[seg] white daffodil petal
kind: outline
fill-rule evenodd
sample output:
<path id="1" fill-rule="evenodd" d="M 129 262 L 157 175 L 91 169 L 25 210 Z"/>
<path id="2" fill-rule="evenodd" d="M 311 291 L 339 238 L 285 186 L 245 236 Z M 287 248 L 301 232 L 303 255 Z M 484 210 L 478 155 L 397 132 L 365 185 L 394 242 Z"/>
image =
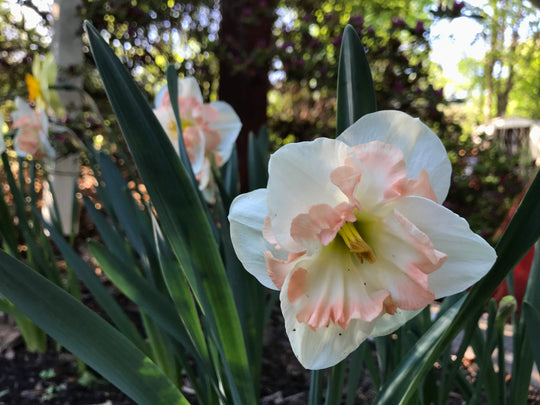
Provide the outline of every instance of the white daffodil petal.
<path id="1" fill-rule="evenodd" d="M 264 256 L 264 252 L 269 250 L 269 245 L 263 237 L 262 231 L 265 218 L 267 214 L 266 205 L 266 189 L 259 189 L 236 197 L 231 206 L 229 215 L 231 239 L 237 255 L 247 271 L 257 278 L 259 282 L 268 288 L 273 289 L 277 289 L 269 277 Z"/>
<path id="2" fill-rule="evenodd" d="M 398 309 L 394 315 L 386 314 L 380 317 L 375 321 L 375 325 L 369 337 L 374 337 L 383 336 L 387 335 L 395 331 L 411 319 L 420 313 L 423 309 L 415 310 L 406 310 Z"/>
<path id="3" fill-rule="evenodd" d="M 228 161 L 237 138 L 240 132 L 242 125 L 238 116 L 232 107 L 227 102 L 217 101 L 209 104 L 218 111 L 219 115 L 218 119 L 210 124 L 209 127 L 219 133 L 221 142 L 215 150 L 215 151 L 219 153 L 222 159 L 222 164 Z"/>
<path id="4" fill-rule="evenodd" d="M 177 143 L 178 135 L 177 128 L 175 118 L 172 112 L 172 108 L 165 107 L 161 107 L 153 110 L 156 117 L 165 131 L 167 135 L 173 144 L 177 153 L 178 153 L 178 141 Z"/>
<path id="5" fill-rule="evenodd" d="M 444 147 L 438 136 L 419 120 L 399 111 L 381 111 L 365 115 L 344 131 L 337 139 L 351 146 L 357 145 L 374 141 L 379 141 L 398 146 L 403 152 L 409 178 L 417 179 L 423 168 L 428 173 L 431 185 L 437 197 L 437 202 L 442 203 L 445 199 L 450 185 L 451 165 Z"/>
<path id="6" fill-rule="evenodd" d="M 15 105 L 17 109 L 12 113 L 12 119 L 14 122 L 16 121 L 23 116 L 31 114 L 34 114 L 34 110 L 21 98 L 16 96 L 15 101 Z"/>
<path id="7" fill-rule="evenodd" d="M 167 85 L 163 85 L 157 93 L 154 99 L 154 107 L 157 108 L 161 107 L 163 103 L 163 99 L 167 93 L 168 96 L 168 89 Z"/>
<path id="8" fill-rule="evenodd" d="M 483 239 L 471 231 L 469 225 L 465 220 L 444 207 L 424 198 L 412 196 L 401 199 L 395 204 L 395 208 L 405 217 L 428 236 L 435 249 L 446 254 L 448 258 L 440 268 L 429 275 L 428 281 L 430 290 L 435 294 L 435 299 L 455 294 L 464 290 L 474 284 L 489 271 L 496 259 L 496 254 L 493 248 Z"/>
<path id="9" fill-rule="evenodd" d="M 293 219 L 300 214 L 307 213 L 312 206 L 319 204 L 327 204 L 333 207 L 348 200 L 344 193 L 330 181 L 330 174 L 333 170 L 342 165 L 347 155 L 351 151 L 349 147 L 342 142 L 325 138 L 320 138 L 310 142 L 285 145 L 272 155 L 269 164 L 268 199 L 268 210 L 275 235 L 278 242 L 281 246 L 291 252 L 297 252 L 304 249 L 292 239 L 290 232 Z"/>
<path id="10" fill-rule="evenodd" d="M 298 322 L 296 318 L 297 313 L 295 309 L 290 303 L 288 299 L 288 287 L 292 272 L 287 278 L 280 293 L 281 307 L 285 321 L 286 332 L 289 338 L 293 351 L 300 362 L 306 369 L 322 369 L 330 367 L 338 363 L 344 359 L 362 343 L 370 334 L 373 328 L 374 322 L 366 322 L 354 319 L 350 323 L 346 330 L 332 323 L 327 327 L 321 327 L 314 330 L 310 328 L 307 324 Z"/>
<path id="11" fill-rule="evenodd" d="M 203 103 L 203 99 L 201 91 L 199 86 L 195 78 L 191 77 L 187 77 L 183 78 L 178 78 L 178 96 L 185 98 L 194 97 L 199 103 Z"/>

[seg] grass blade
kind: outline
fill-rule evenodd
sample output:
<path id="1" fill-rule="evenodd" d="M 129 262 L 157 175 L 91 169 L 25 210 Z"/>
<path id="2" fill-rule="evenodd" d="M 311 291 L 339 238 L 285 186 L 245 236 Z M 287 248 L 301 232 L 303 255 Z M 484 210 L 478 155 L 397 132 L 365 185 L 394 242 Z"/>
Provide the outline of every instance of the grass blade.
<path id="1" fill-rule="evenodd" d="M 177 388 L 163 374 L 155 364 L 133 345 L 131 341 L 94 313 L 61 289 L 31 269 L 2 251 L 0 251 L 0 292 L 6 297 L 22 312 L 64 347 L 69 350 L 138 403 L 151 405 L 188 404 L 188 402 Z"/>

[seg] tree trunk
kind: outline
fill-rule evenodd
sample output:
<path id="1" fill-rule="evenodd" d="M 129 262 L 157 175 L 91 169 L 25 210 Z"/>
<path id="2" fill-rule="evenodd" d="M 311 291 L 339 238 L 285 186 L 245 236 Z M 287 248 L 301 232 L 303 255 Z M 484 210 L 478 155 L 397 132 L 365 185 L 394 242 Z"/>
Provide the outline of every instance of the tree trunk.
<path id="1" fill-rule="evenodd" d="M 505 117 L 508 105 L 510 91 L 512 90 L 514 83 L 514 61 L 519 38 L 519 34 L 518 30 L 523 18 L 523 11 L 520 6 L 516 14 L 515 19 L 512 23 L 513 27 L 511 43 L 507 54 L 508 72 L 508 76 L 504 84 L 504 88 L 499 91 L 497 95 L 497 116 Z"/>
<path id="2" fill-rule="evenodd" d="M 83 83 L 81 72 L 83 61 L 82 41 L 81 37 L 82 33 L 82 21 L 79 10 L 82 5 L 82 0 L 56 0 L 53 5 L 54 33 L 52 47 L 53 52 L 58 69 L 57 83 L 73 85 L 80 89 Z M 67 110 L 70 117 L 74 117 L 79 112 L 82 107 L 82 97 L 80 92 L 76 91 L 59 91 L 60 98 Z"/>
<path id="3" fill-rule="evenodd" d="M 221 2 L 221 10 L 222 18 L 220 30 L 220 39 L 223 51 L 218 57 L 220 61 L 219 99 L 228 102 L 235 110 L 239 116 L 243 126 L 237 141 L 241 192 L 247 191 L 248 183 L 247 149 L 249 132 L 256 133 L 267 121 L 267 96 L 270 86 L 268 76 L 271 59 L 272 32 L 275 16 L 274 12 L 277 0 L 228 0 Z"/>
<path id="4" fill-rule="evenodd" d="M 81 73 L 83 64 L 82 36 L 82 20 L 79 12 L 83 0 L 56 0 L 52 9 L 52 13 L 54 20 L 54 32 L 52 46 L 53 53 L 58 70 L 56 84 L 63 85 L 71 85 L 78 89 L 82 89 L 83 81 Z M 55 203 L 58 209 L 59 220 L 61 221 L 63 234 L 69 235 L 73 231 L 78 232 L 78 216 L 76 212 L 75 226 L 72 230 L 74 195 L 77 189 L 77 181 L 79 174 L 79 154 L 75 153 L 67 156 L 57 156 L 55 166 L 50 168 L 49 182 L 45 182 L 43 186 L 43 196 L 44 202 L 43 215 L 50 220 L 56 216 Z M 80 119 L 80 115 L 83 105 L 82 93 L 77 90 L 59 90 L 58 94 L 66 110 L 67 128 L 75 120 Z M 54 201 L 50 186 L 55 190 L 56 201 Z"/>

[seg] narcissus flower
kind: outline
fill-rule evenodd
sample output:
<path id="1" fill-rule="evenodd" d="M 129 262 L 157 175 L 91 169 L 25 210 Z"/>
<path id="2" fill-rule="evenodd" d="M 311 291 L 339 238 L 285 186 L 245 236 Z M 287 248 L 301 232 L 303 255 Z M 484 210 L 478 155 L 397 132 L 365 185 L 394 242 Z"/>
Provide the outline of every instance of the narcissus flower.
<path id="1" fill-rule="evenodd" d="M 231 106 L 227 103 L 219 101 L 204 104 L 200 89 L 194 77 L 178 79 L 178 102 L 184 143 L 194 172 L 199 183 L 200 189 L 209 191 L 212 179 L 210 157 L 219 166 L 223 165 L 229 158 L 242 125 L 239 118 Z M 177 151 L 179 150 L 177 127 L 167 87 L 165 86 L 158 93 L 155 100 L 155 107 L 154 112 Z M 210 200 L 212 195 L 207 195 Z"/>
<path id="2" fill-rule="evenodd" d="M 232 241 L 236 252 L 246 269 L 267 287 L 281 290 L 280 299 L 286 330 L 295 354 L 306 368 L 317 369 L 329 367 L 341 361 L 367 338 L 388 334 L 397 329 L 435 299 L 463 291 L 482 277 L 490 268 L 496 257 L 494 250 L 480 237 L 471 231 L 466 221 L 442 206 L 450 184 L 451 166 L 442 143 L 434 133 L 418 120 L 397 111 L 383 111 L 364 116 L 334 140 L 321 138 L 314 141 L 285 145 L 270 158 L 268 187 L 238 196 L 232 204 L 230 214 Z"/>
<path id="3" fill-rule="evenodd" d="M 20 98 L 15 98 L 15 104 L 17 108 L 12 114 L 13 122 L 13 128 L 17 130 L 14 140 L 15 149 L 20 156 L 32 155 L 35 159 L 54 158 L 55 152 L 48 140 L 48 119 L 43 110 L 37 111 L 34 110 Z"/>
<path id="4" fill-rule="evenodd" d="M 29 94 L 29 99 L 37 104 L 41 108 L 45 110 L 49 113 L 54 112 L 57 116 L 62 117 L 66 114 L 65 109 L 56 90 L 50 89 L 50 86 L 55 84 L 57 76 L 57 67 L 53 55 L 49 53 L 41 60 L 40 56 L 36 54 L 33 61 L 32 68 L 32 74 L 26 74 L 25 80 Z"/>

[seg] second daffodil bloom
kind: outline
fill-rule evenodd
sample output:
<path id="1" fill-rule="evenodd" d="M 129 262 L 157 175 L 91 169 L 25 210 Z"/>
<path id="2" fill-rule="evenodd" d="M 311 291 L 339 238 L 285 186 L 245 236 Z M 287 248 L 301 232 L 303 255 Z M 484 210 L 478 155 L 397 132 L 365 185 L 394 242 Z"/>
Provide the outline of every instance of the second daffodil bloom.
<path id="1" fill-rule="evenodd" d="M 434 133 L 418 120 L 398 111 L 382 111 L 364 116 L 335 139 L 320 138 L 314 141 L 285 145 L 270 158 L 268 187 L 236 197 L 230 209 L 231 237 L 236 252 L 246 269 L 267 287 L 280 290 L 280 299 L 286 330 L 294 352 L 303 366 L 309 369 L 320 369 L 332 366 L 341 361 L 367 338 L 390 334 L 434 300 L 463 291 L 481 278 L 495 262 L 496 254 L 489 244 L 471 231 L 466 221 L 442 206 L 450 184 L 451 166 L 442 143 Z"/>
<path id="2" fill-rule="evenodd" d="M 16 134 L 14 139 L 15 149 L 20 156 L 32 155 L 34 159 L 55 158 L 55 153 L 54 149 L 48 140 L 48 118 L 43 110 L 37 111 L 33 109 L 20 98 L 18 96 L 15 100 L 15 104 L 17 108 L 12 114 L 13 124 L 13 128 L 16 129 Z"/>
<path id="3" fill-rule="evenodd" d="M 202 191 L 206 191 L 205 195 L 208 201 L 212 200 L 212 179 L 210 158 L 213 158 L 217 166 L 222 166 L 229 158 L 242 125 L 239 118 L 231 106 L 227 103 L 219 101 L 204 104 L 200 89 L 195 79 L 191 77 L 178 79 L 178 103 L 184 143 L 194 172 L 199 183 L 199 187 Z M 155 100 L 155 107 L 154 112 L 178 153 L 179 149 L 177 127 L 167 87 L 165 85 L 158 93 Z"/>

